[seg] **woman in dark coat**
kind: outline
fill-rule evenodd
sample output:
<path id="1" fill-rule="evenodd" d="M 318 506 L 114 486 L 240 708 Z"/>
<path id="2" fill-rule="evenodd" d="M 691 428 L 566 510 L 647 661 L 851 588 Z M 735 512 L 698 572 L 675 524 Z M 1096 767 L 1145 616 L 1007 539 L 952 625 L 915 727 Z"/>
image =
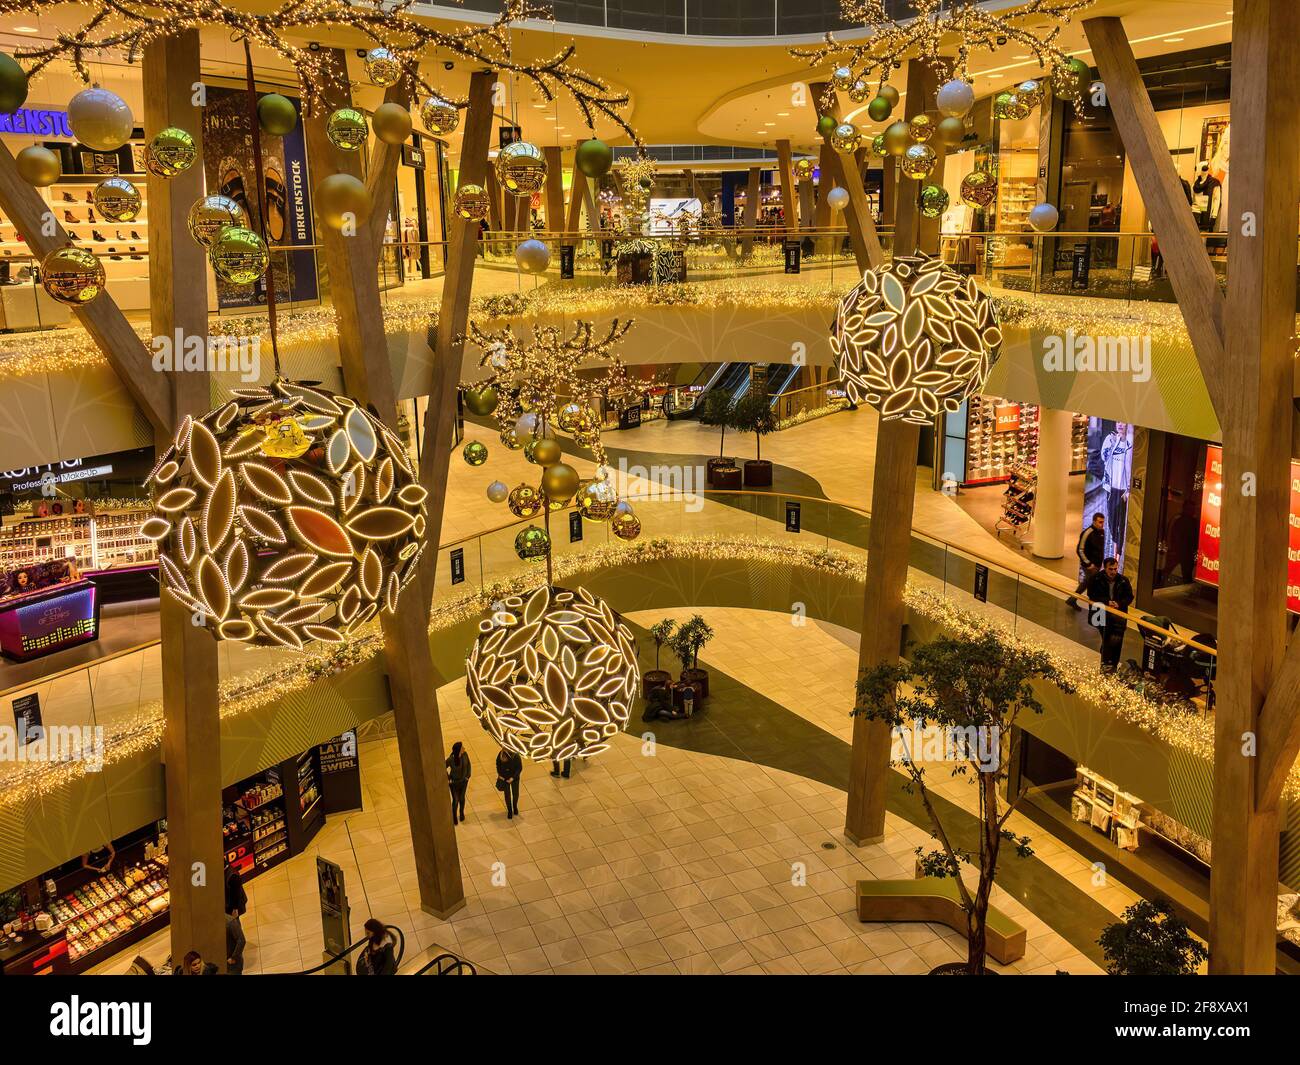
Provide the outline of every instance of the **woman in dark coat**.
<path id="1" fill-rule="evenodd" d="M 397 970 L 394 939 L 381 921 L 371 918 L 364 923 L 364 929 L 368 936 L 368 941 L 358 955 L 356 969 L 358 975 L 395 975 Z"/>
<path id="2" fill-rule="evenodd" d="M 522 759 L 518 754 L 502 748 L 496 759 L 496 767 L 498 778 L 498 790 L 501 790 L 505 798 L 508 819 L 511 819 L 519 813 L 518 803 L 520 780 L 522 772 Z"/>
<path id="3" fill-rule="evenodd" d="M 453 824 L 464 821 L 466 793 L 471 773 L 471 764 L 470 759 L 461 742 L 453 743 L 450 757 L 446 761 L 452 802 Z"/>

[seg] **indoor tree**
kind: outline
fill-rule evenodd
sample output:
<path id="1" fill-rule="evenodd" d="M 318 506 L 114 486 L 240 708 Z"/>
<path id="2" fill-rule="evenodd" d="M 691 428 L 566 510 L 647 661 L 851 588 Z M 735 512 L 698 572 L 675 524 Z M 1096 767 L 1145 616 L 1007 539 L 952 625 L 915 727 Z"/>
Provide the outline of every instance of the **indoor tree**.
<path id="1" fill-rule="evenodd" d="M 707 470 L 711 483 L 712 470 L 715 465 L 727 464 L 727 460 L 724 456 L 726 430 L 731 424 L 733 404 L 732 394 L 722 389 L 716 388 L 705 392 L 696 405 L 698 420 L 702 425 L 721 428 L 719 455 L 717 459 L 709 459 Z"/>
<path id="2" fill-rule="evenodd" d="M 1002 742 L 1022 714 L 1043 712 L 1033 690 L 1036 684 L 1045 683 L 1067 692 L 1072 688 L 1047 654 L 987 631 L 969 635 L 941 636 L 912 648 L 910 660 L 882 664 L 865 672 L 859 682 L 857 704 L 852 713 L 886 724 L 894 738 L 894 764 L 906 773 L 905 790 L 920 797 L 939 848 L 927 853 L 918 847 L 918 865 L 924 875 L 954 878 L 967 919 L 968 954 L 965 971 L 973 975 L 985 973 L 987 911 L 1002 843 L 1007 841 L 1021 858 L 1032 854 L 1029 837 L 1012 834 L 1005 824 L 1025 792 L 1003 798 L 999 790 L 1008 775 L 1001 756 Z M 935 762 L 937 757 L 950 764 L 952 775 L 964 777 L 977 787 L 977 833 L 942 821 L 928 785 L 926 761 Z M 963 862 L 978 869 L 978 882 L 973 891 L 961 878 Z M 913 744 L 924 737 L 924 751 L 913 751 Z"/>
<path id="3" fill-rule="evenodd" d="M 771 463 L 761 459 L 761 438 L 777 429 L 778 419 L 766 390 L 762 388 L 751 388 L 735 404 L 732 410 L 731 427 L 737 431 L 754 434 L 756 438 L 756 458 L 744 464 L 744 478 L 746 486 L 770 486 L 772 482 Z"/>
<path id="4" fill-rule="evenodd" d="M 701 614 L 695 614 L 680 626 L 669 645 L 682 663 L 681 680 L 688 683 L 696 682 L 700 683 L 703 696 L 708 694 L 708 673 L 698 667 L 698 656 L 700 651 L 715 635 L 714 631 Z"/>
<path id="5" fill-rule="evenodd" d="M 647 671 L 643 676 L 643 689 L 648 699 L 653 688 L 668 686 L 671 682 L 671 675 L 660 668 L 660 650 L 665 646 L 670 646 L 677 627 L 675 621 L 670 618 L 665 618 L 649 628 L 648 632 L 654 643 L 655 649 L 655 667 L 653 671 Z"/>
<path id="6" fill-rule="evenodd" d="M 1208 956 L 1208 951 L 1189 931 L 1183 921 L 1177 917 L 1170 902 L 1164 899 L 1141 899 L 1123 911 L 1120 921 L 1106 926 L 1097 940 L 1103 951 L 1109 975 L 1161 976 L 1166 975 L 1194 975 Z"/>

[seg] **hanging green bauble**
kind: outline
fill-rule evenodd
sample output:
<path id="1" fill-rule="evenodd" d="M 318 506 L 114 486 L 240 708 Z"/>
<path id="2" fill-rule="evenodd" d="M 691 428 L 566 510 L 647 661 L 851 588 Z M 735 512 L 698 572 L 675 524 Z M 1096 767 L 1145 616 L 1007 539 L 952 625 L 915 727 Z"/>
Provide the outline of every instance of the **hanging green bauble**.
<path id="1" fill-rule="evenodd" d="M 897 106 L 900 98 L 900 94 L 893 86 L 886 84 L 879 91 L 878 95 L 889 101 L 891 108 Z"/>
<path id="2" fill-rule="evenodd" d="M 536 526 L 530 525 L 518 533 L 515 539 L 514 545 L 517 556 L 522 560 L 532 560 L 544 558 L 550 550 L 550 538 L 544 530 Z"/>
<path id="3" fill-rule="evenodd" d="M 74 136 L 83 144 L 98 151 L 115 151 L 130 141 L 135 125 L 131 109 L 121 97 L 97 86 L 80 91 L 70 100 L 67 110 L 68 124 Z"/>
<path id="4" fill-rule="evenodd" d="M 116 223 L 130 223 L 138 218 L 142 202 L 139 190 L 127 178 L 113 177 L 100 182 L 93 191 L 92 196 L 94 207 L 108 221 Z"/>
<path id="5" fill-rule="evenodd" d="M 454 132 L 459 123 L 460 113 L 455 104 L 435 95 L 426 99 L 420 110 L 421 119 L 427 131 L 435 136 L 444 136 Z"/>
<path id="6" fill-rule="evenodd" d="M 257 117 L 262 130 L 269 135 L 281 137 L 286 136 L 294 130 L 298 121 L 298 113 L 292 101 L 279 93 L 271 93 L 260 97 L 257 106 Z"/>
<path id="7" fill-rule="evenodd" d="M 465 407 L 472 413 L 478 416 L 488 416 L 496 409 L 499 399 L 496 389 L 490 383 L 465 389 L 463 393 Z"/>
<path id="8" fill-rule="evenodd" d="M 357 226 L 369 217 L 372 205 L 371 197 L 364 183 L 355 176 L 345 173 L 337 173 L 328 176 L 315 187 L 314 200 L 317 216 L 330 228 L 339 231 L 355 233 Z"/>
<path id="9" fill-rule="evenodd" d="M 248 218 L 238 202 L 227 195 L 210 194 L 196 201 L 188 213 L 187 224 L 191 237 L 203 247 L 208 248 L 222 230 L 228 227 L 246 227 Z"/>
<path id="10" fill-rule="evenodd" d="M 827 115 L 822 115 L 818 117 L 817 128 L 818 135 L 824 137 L 828 136 L 835 128 L 837 123 L 834 117 Z"/>
<path id="11" fill-rule="evenodd" d="M 942 119 L 938 124 L 936 134 L 940 142 L 949 147 L 959 144 L 964 138 L 966 134 L 965 125 L 961 117 L 950 116 Z"/>
<path id="12" fill-rule="evenodd" d="M 396 84 L 400 79 L 403 72 L 401 63 L 387 47 L 376 47 L 369 50 L 364 57 L 364 66 L 368 78 L 376 87 L 387 88 Z"/>
<path id="13" fill-rule="evenodd" d="M 592 138 L 581 143 L 577 148 L 575 161 L 578 169 L 589 178 L 600 178 L 609 172 L 613 163 L 612 149 L 600 139 Z"/>
<path id="14" fill-rule="evenodd" d="M 382 142 L 392 145 L 404 144 L 410 136 L 412 129 L 412 119 L 408 110 L 396 102 L 387 102 L 380 105 L 373 113 L 371 123 L 377 138 Z"/>
<path id="15" fill-rule="evenodd" d="M 522 483 L 509 493 L 507 502 L 508 508 L 516 517 L 525 518 L 532 518 L 541 513 L 543 508 L 543 498 L 540 490 L 527 483 Z"/>
<path id="16" fill-rule="evenodd" d="M 0 113 L 12 113 L 22 107 L 28 95 L 28 82 L 26 74 L 22 67 L 8 54 L 0 53 Z"/>
<path id="17" fill-rule="evenodd" d="M 554 438 L 547 437 L 536 439 L 531 446 L 532 450 L 531 461 L 544 467 L 552 466 L 561 461 L 562 453 L 559 443 Z"/>
<path id="18" fill-rule="evenodd" d="M 218 278 L 231 284 L 242 285 L 251 285 L 263 276 L 269 264 L 270 257 L 267 245 L 260 235 L 250 229 L 237 226 L 226 226 L 209 245 L 209 260 Z"/>
<path id="19" fill-rule="evenodd" d="M 902 157 L 911 143 L 910 129 L 907 122 L 899 120 L 892 123 L 884 132 L 884 146 L 887 154 L 896 157 Z"/>
<path id="20" fill-rule="evenodd" d="M 462 453 L 466 463 L 473 467 L 481 466 L 487 461 L 489 454 L 487 446 L 478 441 L 470 441 L 465 446 Z"/>
<path id="21" fill-rule="evenodd" d="M 94 300 L 104 288 L 105 272 L 102 264 L 97 257 L 90 252 L 72 245 L 68 245 L 48 253 L 41 262 L 41 283 L 47 294 L 60 303 L 76 306 L 82 306 Z"/>
<path id="22" fill-rule="evenodd" d="M 949 206 L 949 196 L 947 192 L 942 186 L 927 184 L 920 189 L 920 209 L 923 216 L 929 218 L 940 218 Z"/>
<path id="23" fill-rule="evenodd" d="M 923 180 L 929 177 L 937 162 L 937 156 L 934 150 L 926 144 L 913 144 L 907 148 L 902 158 L 901 167 L 903 174 L 908 178 L 914 180 Z"/>
<path id="24" fill-rule="evenodd" d="M 543 492 L 550 501 L 568 502 L 579 489 L 580 481 L 577 471 L 567 463 L 558 462 L 545 468 L 542 475 L 541 486 Z"/>
<path id="25" fill-rule="evenodd" d="M 34 145 L 22 149 L 17 155 L 15 161 L 19 175 L 30 184 L 36 187 L 47 187 L 55 183 L 61 175 L 61 163 L 58 155 L 45 147 Z"/>
<path id="26" fill-rule="evenodd" d="M 326 123 L 326 134 L 331 143 L 341 150 L 348 151 L 356 151 L 362 148 L 367 138 L 367 126 L 365 116 L 354 108 L 341 108 L 332 113 Z"/>
<path id="27" fill-rule="evenodd" d="M 831 147 L 839 154 L 853 154 L 861 144 L 862 135 L 856 126 L 851 123 L 841 123 L 835 127 L 830 136 Z"/>
<path id="28" fill-rule="evenodd" d="M 868 115 L 875 122 L 882 122 L 887 120 L 892 110 L 892 106 L 887 99 L 882 96 L 877 96 L 872 100 L 868 106 Z"/>
<path id="29" fill-rule="evenodd" d="M 193 136 L 186 131 L 177 127 L 168 127 L 158 132 L 152 139 L 145 150 L 145 160 L 148 171 L 158 177 L 172 178 L 189 169 L 197 159 L 198 149 Z"/>
<path id="30" fill-rule="evenodd" d="M 495 163 L 498 180 L 507 191 L 516 196 L 530 196 L 542 189 L 547 173 L 547 164 L 541 149 L 526 141 L 516 141 L 501 148 Z"/>

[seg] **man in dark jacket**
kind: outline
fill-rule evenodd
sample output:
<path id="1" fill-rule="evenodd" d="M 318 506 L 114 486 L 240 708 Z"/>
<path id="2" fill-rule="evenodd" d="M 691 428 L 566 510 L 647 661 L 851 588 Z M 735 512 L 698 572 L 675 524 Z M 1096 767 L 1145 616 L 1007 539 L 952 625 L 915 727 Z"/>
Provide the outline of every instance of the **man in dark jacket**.
<path id="1" fill-rule="evenodd" d="M 508 819 L 513 819 L 519 812 L 518 805 L 520 781 L 523 765 L 521 757 L 515 752 L 502 748 L 496 760 L 496 767 L 498 778 L 497 787 L 504 795 Z"/>
<path id="2" fill-rule="evenodd" d="M 1119 573 L 1117 559 L 1105 558 L 1102 571 L 1094 575 L 1088 582 L 1088 595 L 1093 606 L 1090 612 L 1090 623 L 1101 631 L 1101 644 L 1100 659 L 1102 672 L 1113 672 L 1119 663 L 1127 621 L 1122 617 L 1103 608 L 1107 605 L 1117 611 L 1125 612 L 1133 601 L 1134 595 L 1131 583 L 1128 578 Z"/>
<path id="3" fill-rule="evenodd" d="M 244 953 L 246 945 L 246 941 L 239 915 L 233 912 L 227 914 L 226 923 L 227 967 L 228 974 L 235 975 L 242 974 L 244 965 Z"/>
<path id="4" fill-rule="evenodd" d="M 1076 552 L 1080 569 L 1080 579 L 1073 596 L 1067 600 L 1068 605 L 1076 609 L 1080 609 L 1076 596 L 1087 591 L 1090 580 L 1095 575 L 1099 574 L 1102 568 L 1105 548 L 1105 515 L 1099 511 L 1092 516 L 1091 524 L 1081 533 L 1076 545 Z"/>
<path id="5" fill-rule="evenodd" d="M 233 913 L 240 917 L 246 912 L 247 904 L 247 895 L 242 883 L 242 877 L 231 862 L 227 860 L 224 872 L 225 911 L 228 915 Z"/>

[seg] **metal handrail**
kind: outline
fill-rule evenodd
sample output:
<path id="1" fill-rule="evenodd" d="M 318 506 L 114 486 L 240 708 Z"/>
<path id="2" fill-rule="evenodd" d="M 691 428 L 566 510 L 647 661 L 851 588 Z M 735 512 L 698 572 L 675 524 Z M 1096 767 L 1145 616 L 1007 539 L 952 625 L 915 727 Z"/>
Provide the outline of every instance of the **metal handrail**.
<path id="1" fill-rule="evenodd" d="M 321 963 L 305 970 L 282 974 L 283 975 L 312 975 L 345 958 L 354 951 L 363 946 L 369 941 L 369 937 L 363 937 L 337 954 L 331 956 Z M 395 956 L 395 968 L 399 968 L 405 952 L 405 936 L 400 927 L 392 925 L 385 925 L 385 930 L 394 934 L 397 944 L 397 950 Z"/>
<path id="2" fill-rule="evenodd" d="M 449 952 L 445 952 L 438 955 L 411 975 L 418 976 L 423 975 L 436 965 L 438 970 L 433 975 L 462 975 L 464 970 L 468 969 L 468 975 L 477 975 L 477 968 L 469 961 Z M 444 967 L 443 963 L 448 961 L 452 963 Z"/>

